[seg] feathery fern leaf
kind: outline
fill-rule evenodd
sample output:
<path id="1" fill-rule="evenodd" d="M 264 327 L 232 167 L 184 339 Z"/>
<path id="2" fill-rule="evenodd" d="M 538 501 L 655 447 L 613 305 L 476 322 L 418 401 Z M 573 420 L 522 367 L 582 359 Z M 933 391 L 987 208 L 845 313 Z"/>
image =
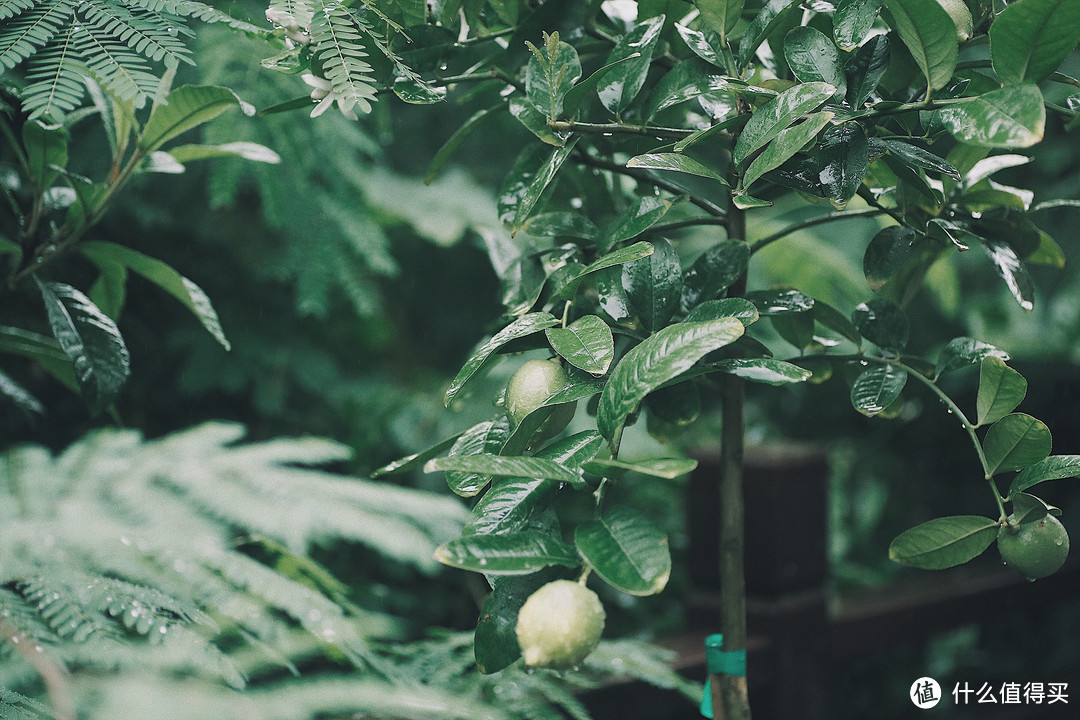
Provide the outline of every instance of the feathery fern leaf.
<path id="1" fill-rule="evenodd" d="M 371 104 L 376 99 L 376 91 L 371 78 L 374 68 L 364 59 L 370 56 L 364 47 L 364 35 L 371 36 L 374 32 L 367 22 L 339 3 L 325 3 L 311 22 L 313 57 L 322 67 L 321 75 L 331 83 L 333 96 L 338 102 L 343 113 L 351 112 L 356 106 L 364 113 L 370 112 Z"/>

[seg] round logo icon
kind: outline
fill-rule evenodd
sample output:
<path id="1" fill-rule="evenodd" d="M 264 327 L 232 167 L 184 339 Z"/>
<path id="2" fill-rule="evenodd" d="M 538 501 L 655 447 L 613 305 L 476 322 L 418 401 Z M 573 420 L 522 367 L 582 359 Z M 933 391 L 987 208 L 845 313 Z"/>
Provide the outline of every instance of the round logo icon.
<path id="1" fill-rule="evenodd" d="M 915 706 L 921 709 L 928 709 L 937 705 L 941 699 L 941 689 L 939 683 L 931 677 L 923 677 L 916 680 L 911 686 L 909 696 Z"/>

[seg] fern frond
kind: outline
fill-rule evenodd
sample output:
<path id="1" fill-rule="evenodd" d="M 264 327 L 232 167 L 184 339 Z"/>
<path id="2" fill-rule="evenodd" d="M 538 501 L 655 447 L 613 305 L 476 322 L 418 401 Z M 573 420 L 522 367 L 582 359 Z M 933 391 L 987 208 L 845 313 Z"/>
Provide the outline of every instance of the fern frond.
<path id="1" fill-rule="evenodd" d="M 325 4 L 315 15 L 311 25 L 313 59 L 321 65 L 323 75 L 331 84 L 333 97 L 338 101 L 343 113 L 351 112 L 355 106 L 365 113 L 370 112 L 371 104 L 377 97 L 372 76 L 374 69 L 365 59 L 370 56 L 365 48 L 362 33 L 370 34 L 370 28 L 361 18 L 339 3 L 334 2 Z"/>
<path id="2" fill-rule="evenodd" d="M 0 70 L 11 70 L 23 61 L 32 56 L 66 28 L 70 32 L 75 3 L 70 0 L 54 0 L 53 2 L 37 3 L 20 3 L 8 5 L 5 9 L 15 13 L 21 5 L 25 5 L 25 11 L 17 14 L 12 22 L 6 23 L 4 28 L 0 30 Z"/>
<path id="3" fill-rule="evenodd" d="M 275 14 L 293 18 L 299 27 L 306 28 L 310 27 L 314 16 L 317 0 L 270 0 L 268 14 Z"/>
<path id="4" fill-rule="evenodd" d="M 190 51 L 178 38 L 179 32 L 178 25 L 158 15 L 152 18 L 138 17 L 122 5 L 100 0 L 86 0 L 78 6 L 87 27 L 96 29 L 99 35 L 125 44 L 139 55 L 155 62 L 163 62 L 167 69 L 176 68 L 180 62 L 194 65 Z"/>
<path id="5" fill-rule="evenodd" d="M 43 703 L 10 690 L 0 689 L 0 718 L 7 720 L 50 720 L 54 716 Z"/>
<path id="6" fill-rule="evenodd" d="M 36 0 L 2 0 L 0 3 L 0 20 L 4 20 L 14 16 L 34 6 Z"/>
<path id="7" fill-rule="evenodd" d="M 86 69 L 101 86 L 123 101 L 135 101 L 135 107 L 143 106 L 146 98 L 155 96 L 160 82 L 142 56 L 131 51 L 124 45 L 106 35 L 100 35 L 88 28 L 77 34 L 78 43 L 77 48 L 80 55 L 84 60 Z"/>

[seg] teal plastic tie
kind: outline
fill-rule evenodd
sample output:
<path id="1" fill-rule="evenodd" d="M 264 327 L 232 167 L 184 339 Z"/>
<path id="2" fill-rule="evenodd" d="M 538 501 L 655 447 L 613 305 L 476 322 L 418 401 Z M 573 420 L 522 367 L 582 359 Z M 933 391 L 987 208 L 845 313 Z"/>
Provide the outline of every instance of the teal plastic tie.
<path id="1" fill-rule="evenodd" d="M 709 675 L 720 674 L 742 677 L 746 675 L 746 650 L 728 651 L 723 651 L 723 634 L 715 634 L 707 637 L 705 641 L 706 653 L 706 665 Z M 710 682 L 707 676 L 704 687 L 700 710 L 701 715 L 710 719 L 714 718 L 713 711 Z"/>

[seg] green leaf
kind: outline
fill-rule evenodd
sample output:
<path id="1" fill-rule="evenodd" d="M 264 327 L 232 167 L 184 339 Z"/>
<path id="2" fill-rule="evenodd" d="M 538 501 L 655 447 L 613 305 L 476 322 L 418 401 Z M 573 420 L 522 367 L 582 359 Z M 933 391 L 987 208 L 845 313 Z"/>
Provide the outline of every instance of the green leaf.
<path id="1" fill-rule="evenodd" d="M 638 55 L 632 55 L 604 65 L 597 69 L 586 79 L 578 83 L 565 94 L 563 104 L 565 114 L 572 115 L 578 108 L 582 102 L 594 92 L 607 73 L 610 69 L 638 60 Z"/>
<path id="2" fill-rule="evenodd" d="M 1060 516 L 1061 510 L 1050 505 L 1036 496 L 1020 492 L 1007 498 L 1011 503 L 1010 523 L 1023 524 L 1036 522 L 1050 514 Z"/>
<path id="3" fill-rule="evenodd" d="M 682 270 L 678 254 L 667 240 L 661 238 L 653 243 L 654 251 L 651 256 L 623 265 L 623 285 L 629 300 L 646 330 L 652 331 L 665 326 L 677 310 L 682 289 Z"/>
<path id="4" fill-rule="evenodd" d="M 559 34 L 556 32 L 546 36 L 543 51 L 528 43 L 532 54 L 525 71 L 526 94 L 530 103 L 542 114 L 551 120 L 559 117 L 563 111 L 563 102 L 565 95 L 581 76 L 582 70 L 577 51 L 570 45 L 559 40 Z"/>
<path id="5" fill-rule="evenodd" d="M 491 575 L 526 575 L 552 565 L 574 567 L 580 565 L 580 559 L 575 548 L 548 534 L 540 531 L 524 531 L 515 533 L 470 535 L 448 541 L 435 550 L 435 559 L 448 566 Z"/>
<path id="6" fill-rule="evenodd" d="M 890 63 L 891 51 L 887 35 L 876 35 L 860 46 L 844 67 L 848 90 L 846 98 L 849 105 L 856 110 L 860 110 L 866 101 L 876 90 Z"/>
<path id="7" fill-rule="evenodd" d="M 511 115 L 539 139 L 547 144 L 557 147 L 565 146 L 565 136 L 555 133 L 550 127 L 547 116 L 538 111 L 529 101 L 515 94 L 507 103 L 507 107 Z"/>
<path id="8" fill-rule="evenodd" d="M 24 123 L 22 130 L 22 137 L 30 179 L 39 190 L 43 191 L 49 188 L 60 174 L 60 169 L 67 167 L 69 132 L 62 126 L 47 125 L 39 120 L 29 120 Z"/>
<path id="9" fill-rule="evenodd" d="M 547 508 L 560 484 L 545 478 L 516 478 L 510 477 L 497 480 L 475 505 L 463 530 L 463 534 L 503 534 L 520 530 L 534 514 Z"/>
<path id="10" fill-rule="evenodd" d="M 815 299 L 794 289 L 783 288 L 747 292 L 744 298 L 751 302 L 762 316 L 773 316 L 790 312 L 807 312 L 813 309 L 815 305 Z"/>
<path id="11" fill-rule="evenodd" d="M 502 450 L 510 434 L 509 420 L 505 417 L 495 421 L 487 421 L 476 424 L 457 437 L 448 451 L 450 457 L 483 454 L 496 454 Z M 454 493 L 463 497 L 472 497 L 480 493 L 491 480 L 491 475 L 480 471 L 460 470 L 451 469 L 446 472 L 446 483 Z M 429 456 L 422 466 L 427 472 L 427 463 L 433 460 L 434 456 Z"/>
<path id="12" fill-rule="evenodd" d="M 74 374 L 72 363 L 54 338 L 13 327 L 0 325 L 0 352 L 13 354 L 28 358 L 39 364 L 46 371 L 73 392 L 78 392 L 79 386 Z"/>
<path id="13" fill-rule="evenodd" d="M 1045 131 L 1045 110 L 1043 96 L 1038 86 L 1031 83 L 1025 83 L 994 90 L 960 104 L 950 106 L 938 111 L 941 124 L 960 142 L 981 146 L 1017 148 L 1029 147 L 1041 141 Z"/>
<path id="14" fill-rule="evenodd" d="M 28 414 L 45 415 L 45 408 L 35 397 L 7 374 L 0 370 L 0 397 L 12 403 Z"/>
<path id="15" fill-rule="evenodd" d="M 527 336 L 558 324 L 557 319 L 544 311 L 523 315 L 497 333 L 474 352 L 451 383 L 444 396 L 444 404 L 448 406 L 464 385 L 480 368 L 489 357 L 502 346 L 512 340 Z"/>
<path id="16" fill-rule="evenodd" d="M 540 457 L 501 456 L 489 453 L 480 453 L 467 455 L 451 455 L 430 460 L 424 466 L 425 472 L 446 471 L 456 471 L 503 477 L 545 478 L 559 482 L 574 483 L 580 479 L 580 472 L 565 467 L 554 461 Z"/>
<path id="17" fill-rule="evenodd" d="M 626 353 L 615 366 L 601 395 L 597 415 L 598 430 L 613 444 L 620 433 L 626 419 L 646 395 L 690 368 L 705 354 L 737 340 L 745 332 L 742 323 L 732 317 L 712 321 L 675 324 L 660 330 Z"/>
<path id="18" fill-rule="evenodd" d="M 957 63 L 959 45 L 956 24 L 938 0 L 881 0 L 890 15 L 889 24 L 896 30 L 928 82 L 928 97 L 931 91 L 943 88 L 951 79 Z"/>
<path id="19" fill-rule="evenodd" d="M 874 25 L 881 6 L 881 0 L 842 0 L 836 5 L 833 17 L 833 36 L 837 45 L 846 52 L 850 52 L 862 43 Z"/>
<path id="20" fill-rule="evenodd" d="M 806 381 L 813 375 L 811 371 L 788 362 L 769 358 L 742 358 L 723 360 L 713 363 L 709 366 L 726 373 L 751 381 L 777 386 Z"/>
<path id="21" fill-rule="evenodd" d="M 460 433 L 441 441 L 424 450 L 393 461 L 371 472 L 370 478 L 375 479 L 381 476 L 408 472 L 422 468 L 425 463 L 432 458 L 440 455 L 449 450 L 464 433 Z"/>
<path id="22" fill-rule="evenodd" d="M 725 48 L 722 35 L 718 33 L 709 18 L 702 12 L 702 17 L 707 27 L 705 32 L 699 31 L 683 25 L 676 23 L 675 29 L 691 51 L 698 57 L 711 65 L 722 69 L 726 68 L 725 53 L 730 57 L 730 50 Z M 737 0 L 741 5 L 743 0 Z M 723 3 L 727 0 L 718 0 Z"/>
<path id="23" fill-rule="evenodd" d="M 213 119 L 231 107 L 240 106 L 246 111 L 248 107 L 231 89 L 214 86 L 194 86 L 188 85 L 174 89 L 166 97 L 165 102 L 156 103 L 142 131 L 138 144 L 138 149 L 145 154 L 149 154 L 185 132 Z"/>
<path id="24" fill-rule="evenodd" d="M 740 19 L 745 0 L 694 0 L 694 4 L 698 9 L 702 19 L 709 28 L 725 39 Z"/>
<path id="25" fill-rule="evenodd" d="M 819 172 L 818 179 L 825 191 L 825 196 L 836 209 L 844 209 L 857 192 L 866 173 L 869 158 L 867 137 L 860 124 L 852 122 L 828 128 L 823 133 L 816 151 L 817 157 L 824 162 L 824 167 Z"/>
<path id="26" fill-rule="evenodd" d="M 739 67 L 747 68 L 751 59 L 756 51 L 775 29 L 783 24 L 791 14 L 800 9 L 801 3 L 797 0 L 768 0 L 743 33 L 739 42 Z"/>
<path id="27" fill-rule="evenodd" d="M 833 112 L 822 112 L 808 115 L 803 122 L 783 130 L 768 144 L 764 150 L 748 167 L 741 178 L 741 187 L 746 188 L 767 172 L 777 168 L 811 142 L 833 117 Z"/>
<path id="28" fill-rule="evenodd" d="M 606 228 L 597 248 L 602 252 L 607 252 L 618 243 L 635 238 L 644 232 L 662 218 L 672 206 L 672 202 L 664 198 L 652 195 L 648 195 L 635 198 L 631 204 Z"/>
<path id="29" fill-rule="evenodd" d="M 880 347 L 892 350 L 901 350 L 906 346 L 909 335 L 909 323 L 905 313 L 899 305 L 885 298 L 876 297 L 856 307 L 853 313 L 853 324 L 861 335 Z"/>
<path id="30" fill-rule="evenodd" d="M 633 157 L 626 163 L 627 167 L 657 170 L 669 170 L 719 180 L 723 185 L 728 186 L 726 179 L 718 172 L 708 167 L 699 161 L 680 153 L 649 153 Z"/>
<path id="31" fill-rule="evenodd" d="M 961 368 L 981 362 L 988 357 L 996 357 L 1003 361 L 1009 360 L 1009 354 L 987 343 L 968 337 L 959 337 L 952 340 L 942 349 L 936 364 L 936 373 L 935 380 L 946 372 Z"/>
<path id="32" fill-rule="evenodd" d="M 270 148 L 253 142 L 240 141 L 216 145 L 189 144 L 171 148 L 167 153 L 177 161 L 182 164 L 205 159 L 224 157 L 238 157 L 246 160 L 271 164 L 278 164 L 281 160 L 280 156 Z"/>
<path id="33" fill-rule="evenodd" d="M 652 55 L 665 21 L 665 16 L 661 15 L 642 21 L 620 39 L 610 53 L 605 64 L 609 64 L 621 60 L 627 60 L 606 71 L 599 81 L 597 92 L 601 102 L 609 111 L 617 116 L 632 103 L 644 84 L 652 62 Z"/>
<path id="34" fill-rule="evenodd" d="M 734 93 L 742 88 L 714 72 L 712 68 L 694 57 L 679 63 L 662 77 L 654 86 L 641 112 L 642 119 L 651 119 L 656 113 L 680 103 L 705 95 L 721 92 Z"/>
<path id="35" fill-rule="evenodd" d="M 1031 311 L 1034 306 L 1034 282 L 1027 270 L 1026 266 L 1012 246 L 1000 239 L 983 237 L 982 247 L 995 265 L 1014 298 L 1023 310 Z"/>
<path id="36" fill-rule="evenodd" d="M 697 257 L 683 277 L 681 298 L 683 306 L 691 310 L 701 303 L 717 297 L 735 282 L 747 269 L 750 258 L 750 249 L 748 244 L 742 241 L 728 240 L 713 244 Z"/>
<path id="37" fill-rule="evenodd" d="M 900 367 L 892 365 L 877 365 L 866 370 L 856 378 L 850 393 L 852 405 L 859 412 L 869 417 L 879 414 L 899 398 L 908 378 L 907 371 Z"/>
<path id="38" fill-rule="evenodd" d="M 1011 498 L 1037 484 L 1046 481 L 1080 476 L 1080 455 L 1053 455 L 1026 467 L 1014 477 L 1010 485 L 1008 496 Z"/>
<path id="39" fill-rule="evenodd" d="M 977 398 L 977 424 L 982 425 L 996 422 L 1014 410 L 1025 397 L 1028 384 L 1025 378 L 1018 372 L 1008 367 L 1000 357 L 989 355 L 982 358 Z"/>
<path id="40" fill-rule="evenodd" d="M 634 472 L 653 477 L 670 480 L 676 479 L 693 471 L 699 465 L 696 460 L 689 458 L 655 458 L 641 461 L 629 462 L 613 459 L 597 459 L 586 462 L 584 466 L 585 471 L 595 475 L 607 475 L 611 469 Z"/>
<path id="41" fill-rule="evenodd" d="M 129 376 L 130 370 L 130 354 L 115 323 L 103 313 L 82 293 L 68 284 L 38 281 L 37 282 L 44 303 L 52 333 L 71 362 L 81 391 L 92 411 L 100 412 L 110 405 Z"/>
<path id="42" fill-rule="evenodd" d="M 1017 84 L 1025 82 L 1041 82 L 1057 69 L 1080 40 L 1080 5 L 1073 0 L 1019 0 L 1008 5 L 998 14 L 989 30 L 991 60 L 996 74 L 1006 84 Z"/>
<path id="43" fill-rule="evenodd" d="M 549 328 L 545 330 L 548 341 L 556 352 L 574 366 L 595 375 L 603 375 L 607 370 L 614 357 L 614 340 L 610 329 L 602 319 L 595 315 L 587 315 L 580 318 L 565 328 Z"/>
<path id="44" fill-rule="evenodd" d="M 755 111 L 741 132 L 734 148 L 733 160 L 737 166 L 743 167 L 751 155 L 775 138 L 786 128 L 818 107 L 831 97 L 835 91 L 835 87 L 824 82 L 810 82 L 796 85 L 781 93 Z"/>
<path id="45" fill-rule="evenodd" d="M 518 201 L 511 228 L 512 235 L 522 228 L 536 204 L 574 148 L 581 136 L 576 136 L 563 147 L 554 150 L 543 165 L 536 171 L 529 184 L 525 189 Z"/>
<path id="46" fill-rule="evenodd" d="M 697 305 L 686 315 L 685 322 L 698 322 L 715 320 L 727 317 L 733 317 L 741 321 L 744 326 L 748 326 L 759 319 L 759 311 L 748 299 L 735 297 L 712 300 L 707 300 Z"/>
<path id="47" fill-rule="evenodd" d="M 1047 457 L 1051 451 L 1052 439 L 1048 427 L 1041 421 L 1031 416 L 1020 413 L 1013 413 L 1005 416 L 991 426 L 983 440 L 983 447 L 987 463 L 987 474 L 992 475 L 1002 471 L 1019 470 L 1035 464 Z"/>
<path id="48" fill-rule="evenodd" d="M 959 171 L 944 159 L 924 149 L 906 142 L 894 139 L 875 139 L 873 144 L 875 149 L 879 148 L 891 153 L 906 164 L 912 167 L 939 173 L 955 180 L 962 179 Z"/>
<path id="49" fill-rule="evenodd" d="M 666 534 L 649 520 L 626 506 L 616 506 L 605 511 L 597 520 L 580 525 L 575 532 L 575 542 L 580 553 L 600 577 L 615 588 L 632 595 L 643 596 L 656 594 L 666 586 L 671 570 L 671 561 Z"/>
<path id="50" fill-rule="evenodd" d="M 140 275 L 172 295 L 190 310 L 209 333 L 228 351 L 231 347 L 222 328 L 221 324 L 208 296 L 196 283 L 181 275 L 167 263 L 132 249 L 106 241 L 86 241 L 79 246 L 80 251 L 90 259 L 101 266 L 114 263 Z"/>
<path id="51" fill-rule="evenodd" d="M 999 526 L 996 521 L 980 516 L 951 516 L 928 521 L 906 531 L 893 540 L 889 549 L 889 558 L 901 564 L 924 569 L 944 569 L 966 563 L 983 553 L 996 538 Z"/>
<path id="52" fill-rule="evenodd" d="M 534 215 L 527 220 L 522 229 L 529 234 L 538 237 L 553 237 L 566 236 L 590 240 L 595 239 L 599 233 L 599 229 L 585 214 L 567 211 L 556 211 Z"/>
<path id="53" fill-rule="evenodd" d="M 846 78 L 837 47 L 831 39 L 818 30 L 810 26 L 800 25 L 789 31 L 784 39 L 784 55 L 793 74 L 800 82 L 823 82 L 833 85 L 836 89 L 834 94 L 841 99 L 846 95 Z"/>

